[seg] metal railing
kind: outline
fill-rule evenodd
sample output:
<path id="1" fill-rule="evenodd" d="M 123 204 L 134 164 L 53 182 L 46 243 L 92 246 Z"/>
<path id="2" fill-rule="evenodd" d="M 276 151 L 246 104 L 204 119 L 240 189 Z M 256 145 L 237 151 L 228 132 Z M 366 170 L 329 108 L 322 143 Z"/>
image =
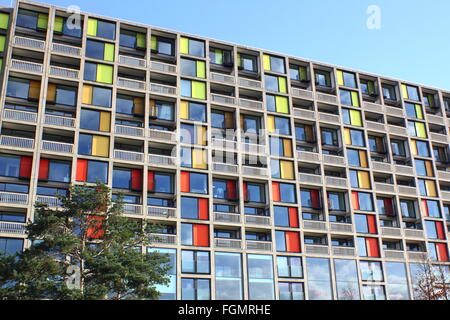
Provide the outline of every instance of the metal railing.
<path id="1" fill-rule="evenodd" d="M 67 45 L 57 43 L 53 43 L 52 46 L 52 50 L 53 52 L 63 54 L 75 56 L 80 56 L 81 54 L 81 48 Z"/>
<path id="2" fill-rule="evenodd" d="M 177 243 L 176 235 L 160 234 L 152 234 L 150 237 L 150 242 L 157 243 L 167 244 L 174 245 Z"/>
<path id="3" fill-rule="evenodd" d="M 294 110 L 294 117 L 298 117 L 304 119 L 314 120 L 316 119 L 316 115 L 314 111 L 297 108 L 294 107 L 293 112 Z"/>
<path id="4" fill-rule="evenodd" d="M 148 161 L 150 164 L 157 165 L 161 165 L 174 166 L 176 162 L 176 158 L 175 157 L 159 155 L 151 154 L 149 155 L 148 156 Z"/>
<path id="5" fill-rule="evenodd" d="M 342 187 L 346 188 L 347 186 L 348 180 L 344 178 L 327 176 L 325 179 L 326 183 L 327 186 Z"/>
<path id="6" fill-rule="evenodd" d="M 239 81 L 239 85 L 242 86 L 254 88 L 262 88 L 261 82 L 260 81 L 256 81 L 247 79 L 240 78 Z"/>
<path id="7" fill-rule="evenodd" d="M 150 64 L 150 67 L 152 70 L 165 72 L 170 73 L 176 73 L 176 67 L 175 65 L 167 64 L 159 62 L 152 61 Z"/>
<path id="8" fill-rule="evenodd" d="M 271 225 L 271 221 L 270 217 L 264 216 L 250 215 L 246 215 L 245 218 L 245 222 L 248 224 L 263 225 L 267 225 L 265 226 Z"/>
<path id="9" fill-rule="evenodd" d="M 38 73 L 42 73 L 43 67 L 43 65 L 38 63 L 31 62 L 20 60 L 11 60 L 11 69 L 27 72 Z"/>
<path id="10" fill-rule="evenodd" d="M 305 253 L 310 254 L 328 255 L 329 253 L 329 247 L 325 245 L 305 245 Z"/>
<path id="11" fill-rule="evenodd" d="M 69 127 L 74 127 L 75 125 L 75 119 L 73 118 L 59 116 L 51 115 L 45 115 L 44 122 L 45 124 L 58 126 Z"/>
<path id="12" fill-rule="evenodd" d="M 297 151 L 297 157 L 300 161 L 301 160 L 313 162 L 319 162 L 320 160 L 320 156 L 318 153 L 303 151 Z"/>
<path id="13" fill-rule="evenodd" d="M 234 97 L 224 96 L 226 95 L 211 94 L 211 99 L 213 102 L 229 104 L 235 104 L 235 99 Z"/>
<path id="14" fill-rule="evenodd" d="M 332 249 L 332 254 L 338 256 L 347 256 L 352 257 L 356 256 L 356 252 L 355 248 L 347 247 L 343 247 L 333 246 Z"/>
<path id="15" fill-rule="evenodd" d="M 17 46 L 25 47 L 34 49 L 43 50 L 45 47 L 45 41 L 29 38 L 17 36 L 15 36 L 14 39 L 14 45 Z"/>
<path id="16" fill-rule="evenodd" d="M 132 161 L 142 162 L 144 157 L 144 155 L 145 154 L 136 152 L 121 150 L 114 150 L 114 158 L 119 160 Z"/>
<path id="17" fill-rule="evenodd" d="M 392 250 L 384 249 L 384 257 L 388 259 L 397 259 L 404 260 L 404 252 L 399 250 Z"/>
<path id="18" fill-rule="evenodd" d="M 335 232 L 353 233 L 353 229 L 352 224 L 342 223 L 331 223 L 333 222 L 329 223 L 329 230 Z"/>
<path id="19" fill-rule="evenodd" d="M 268 176 L 268 169 L 266 168 L 259 168 L 246 166 L 242 166 L 242 174 L 244 175 L 263 176 Z"/>
<path id="20" fill-rule="evenodd" d="M 150 139 L 154 139 L 172 142 L 176 141 L 176 133 L 171 131 L 166 131 L 154 129 L 149 129 L 149 137 Z"/>
<path id="21" fill-rule="evenodd" d="M 151 83 L 150 86 L 150 91 L 158 93 L 169 94 L 174 95 L 177 93 L 177 89 L 176 87 L 159 84 Z"/>
<path id="22" fill-rule="evenodd" d="M 272 242 L 263 241 L 259 241 L 247 240 L 246 243 L 246 249 L 251 250 L 272 251 Z"/>
<path id="23" fill-rule="evenodd" d="M 239 100 L 239 104 L 241 107 L 245 107 L 248 108 L 261 110 L 263 109 L 263 105 L 262 102 L 257 101 L 253 100 L 246 99 L 240 98 Z"/>
<path id="24" fill-rule="evenodd" d="M 124 213 L 126 214 L 137 215 L 142 215 L 142 205 L 129 204 L 127 203 L 125 204 L 123 204 Z"/>
<path id="25" fill-rule="evenodd" d="M 240 214 L 227 213 L 221 212 L 215 212 L 214 215 L 214 220 L 220 222 L 236 223 L 240 223 Z"/>
<path id="26" fill-rule="evenodd" d="M 337 103 L 337 98 L 336 96 L 317 92 L 316 95 L 316 99 L 321 101 L 324 102 L 329 103 L 333 103 L 333 104 Z"/>
<path id="27" fill-rule="evenodd" d="M 73 144 L 64 143 L 49 141 L 42 141 L 42 150 L 50 151 L 55 152 L 72 153 L 73 151 Z"/>
<path id="28" fill-rule="evenodd" d="M 335 124 L 340 123 L 340 117 L 337 115 L 330 114 L 319 112 L 319 120 L 321 121 L 330 123 Z"/>
<path id="29" fill-rule="evenodd" d="M 0 202 L 12 204 L 28 205 L 28 194 L 15 193 L 7 192 L 0 192 Z"/>
<path id="30" fill-rule="evenodd" d="M 25 224 L 18 223 L 0 222 L 0 233 L 12 234 L 19 235 L 25 235 L 26 233 L 26 228 Z"/>
<path id="31" fill-rule="evenodd" d="M 32 149 L 34 145 L 34 139 L 25 138 L 10 136 L 9 136 L 4 135 L 0 136 L 0 145 L 4 146 L 21 148 Z"/>
<path id="32" fill-rule="evenodd" d="M 143 81 L 136 80 L 124 78 L 118 78 L 118 80 L 117 85 L 123 87 L 132 89 L 145 90 L 146 86 L 146 83 Z"/>
<path id="33" fill-rule="evenodd" d="M 242 245 L 242 241 L 237 239 L 228 239 L 216 238 L 214 241 L 216 249 L 217 248 L 222 248 L 237 249 L 241 249 Z"/>
<path id="34" fill-rule="evenodd" d="M 225 74 L 215 73 L 211 72 L 210 75 L 210 79 L 214 81 L 216 81 L 228 83 L 233 83 L 235 82 L 235 78 L 233 76 L 223 75 Z"/>
<path id="35" fill-rule="evenodd" d="M 229 173 L 238 173 L 238 166 L 236 165 L 220 163 L 215 163 L 214 161 L 213 166 L 213 170 L 216 171 L 224 172 Z"/>
<path id="36" fill-rule="evenodd" d="M 31 122 L 35 123 L 37 120 L 37 113 L 22 111 L 9 109 L 5 109 L 3 113 L 3 117 L 4 119 L 15 120 L 20 121 Z"/>
<path id="37" fill-rule="evenodd" d="M 119 55 L 119 63 L 121 64 L 125 64 L 131 66 L 146 68 L 146 60 L 132 57 L 129 56 Z"/>
<path id="38" fill-rule="evenodd" d="M 308 174 L 304 173 L 299 173 L 299 177 L 298 178 L 300 182 L 305 183 L 318 184 L 322 184 L 322 179 L 321 175 Z"/>
<path id="39" fill-rule="evenodd" d="M 64 68 L 54 66 L 50 66 L 50 70 L 49 74 L 55 76 L 63 77 L 67 78 L 78 79 L 79 77 L 79 70 Z"/>
<path id="40" fill-rule="evenodd" d="M 163 218 L 175 218 L 176 216 L 176 210 L 177 209 L 164 207 L 148 206 L 147 211 L 147 215 L 149 216 Z"/>
<path id="41" fill-rule="evenodd" d="M 301 89 L 295 88 L 291 88 L 291 94 L 296 97 L 309 99 L 313 99 L 313 92 L 308 90 Z"/>
<path id="42" fill-rule="evenodd" d="M 139 127 L 126 126 L 122 125 L 115 125 L 115 133 L 118 134 L 129 135 L 142 137 L 144 134 L 144 129 Z"/>
<path id="43" fill-rule="evenodd" d="M 303 223 L 303 227 L 304 229 L 315 230 L 325 231 L 329 228 L 328 227 L 326 222 L 318 221 L 304 221 Z"/>
<path id="44" fill-rule="evenodd" d="M 49 196 L 37 195 L 36 198 L 36 202 L 39 203 L 47 204 L 48 206 L 52 208 L 56 208 L 61 207 L 61 200 L 54 196 Z"/>

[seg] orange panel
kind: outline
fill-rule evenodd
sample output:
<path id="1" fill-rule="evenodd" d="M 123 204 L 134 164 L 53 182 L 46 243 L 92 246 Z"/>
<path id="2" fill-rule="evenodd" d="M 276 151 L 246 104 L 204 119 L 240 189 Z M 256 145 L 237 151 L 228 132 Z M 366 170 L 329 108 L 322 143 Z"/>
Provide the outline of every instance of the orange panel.
<path id="1" fill-rule="evenodd" d="M 273 201 L 278 202 L 280 201 L 280 187 L 279 183 L 275 182 L 272 182 L 272 193 Z"/>
<path id="2" fill-rule="evenodd" d="M 300 252 L 300 244 L 299 233 L 297 232 L 285 232 L 286 244 L 286 250 L 289 252 Z"/>
<path id="3" fill-rule="evenodd" d="M 20 164 L 19 175 L 20 178 L 29 178 L 31 177 L 32 165 L 32 157 L 22 156 L 20 160 Z"/>
<path id="4" fill-rule="evenodd" d="M 244 201 L 247 201 L 248 199 L 247 187 L 247 183 L 245 182 L 243 182 L 243 191 Z"/>
<path id="5" fill-rule="evenodd" d="M 150 191 L 154 191 L 155 187 L 154 176 L 154 172 L 152 171 L 148 171 L 148 179 L 147 190 Z"/>
<path id="6" fill-rule="evenodd" d="M 182 171 L 180 175 L 180 184 L 181 192 L 190 192 L 190 173 L 185 171 Z"/>
<path id="7" fill-rule="evenodd" d="M 209 226 L 207 225 L 194 224 L 193 227 L 193 245 L 196 246 L 205 246 L 205 247 L 209 246 Z"/>
<path id="8" fill-rule="evenodd" d="M 359 204 L 359 200 L 358 193 L 356 192 L 352 192 L 352 201 L 353 209 L 355 210 L 359 210 L 360 208 Z"/>
<path id="9" fill-rule="evenodd" d="M 88 160 L 78 159 L 77 161 L 77 165 L 76 180 L 78 181 L 82 181 L 82 182 L 87 180 L 87 174 Z"/>
<path id="10" fill-rule="evenodd" d="M 375 215 L 367 215 L 367 220 L 369 233 L 372 234 L 377 234 L 376 219 Z"/>
<path id="11" fill-rule="evenodd" d="M 205 199 L 201 198 L 203 199 L 198 199 L 198 207 L 199 213 L 198 211 L 198 216 L 200 220 L 208 220 L 209 218 L 209 204 L 208 199 Z"/>
<path id="12" fill-rule="evenodd" d="M 46 180 L 48 179 L 49 169 L 49 159 L 45 159 L 41 158 L 40 160 L 39 173 L 38 179 L 42 180 Z"/>
<path id="13" fill-rule="evenodd" d="M 367 253 L 369 257 L 380 257 L 379 249 L 378 244 L 378 240 L 375 238 L 366 238 L 366 241 Z"/>
<path id="14" fill-rule="evenodd" d="M 297 208 L 289 208 L 289 223 L 290 227 L 294 228 L 298 228 L 299 226 L 298 216 L 297 212 Z"/>
<path id="15" fill-rule="evenodd" d="M 426 200 L 422 200 L 421 203 L 422 203 L 422 207 L 423 215 L 427 217 L 429 216 L 428 208 Z"/>
<path id="16" fill-rule="evenodd" d="M 439 261 L 440 261 L 444 262 L 449 261 L 447 247 L 448 246 L 444 243 L 437 243 L 435 244 L 438 257 Z"/>
<path id="17" fill-rule="evenodd" d="M 438 239 L 443 240 L 445 240 L 445 233 L 444 229 L 443 224 L 442 222 L 435 222 L 437 234 Z"/>

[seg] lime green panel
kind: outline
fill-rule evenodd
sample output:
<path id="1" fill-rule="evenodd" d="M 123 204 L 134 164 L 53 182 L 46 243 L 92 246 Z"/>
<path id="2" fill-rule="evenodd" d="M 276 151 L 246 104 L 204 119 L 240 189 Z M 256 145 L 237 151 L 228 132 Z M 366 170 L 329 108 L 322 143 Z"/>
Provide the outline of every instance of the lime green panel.
<path id="1" fill-rule="evenodd" d="M 281 93 L 287 93 L 287 89 L 286 78 L 282 77 L 278 77 L 279 91 Z"/>
<path id="2" fill-rule="evenodd" d="M 423 121 L 423 114 L 421 105 L 415 105 L 416 112 L 416 116 L 418 119 L 422 119 Z"/>
<path id="3" fill-rule="evenodd" d="M 146 34 L 141 33 L 137 33 L 136 38 L 136 46 L 139 48 L 146 48 Z"/>
<path id="4" fill-rule="evenodd" d="M 63 17 L 55 17 L 54 26 L 54 31 L 62 33 L 63 31 L 64 20 Z"/>
<path id="5" fill-rule="evenodd" d="M 402 94 L 404 99 L 408 99 L 408 95 L 407 86 L 404 84 L 401 85 L 402 89 Z"/>
<path id="6" fill-rule="evenodd" d="M 40 14 L 42 13 L 38 14 L 38 20 L 37 27 L 41 29 L 47 29 L 48 23 L 48 15 L 46 14 Z"/>
<path id="7" fill-rule="evenodd" d="M 215 49 L 215 63 L 218 64 L 223 64 L 223 51 L 219 49 Z"/>
<path id="8" fill-rule="evenodd" d="M 277 112 L 282 113 L 289 114 L 289 107 L 288 98 L 286 97 L 276 96 L 276 108 Z"/>
<path id="9" fill-rule="evenodd" d="M 359 97 L 357 92 L 353 91 L 351 92 L 352 100 L 352 105 L 355 107 L 359 107 Z"/>
<path id="10" fill-rule="evenodd" d="M 300 80 L 305 80 L 305 82 L 308 78 L 307 75 L 307 68 L 303 66 L 300 66 L 299 70 L 300 76 Z"/>
<path id="11" fill-rule="evenodd" d="M 375 92 L 374 87 L 374 83 L 372 81 L 368 81 L 367 83 L 368 89 L 368 93 L 370 94 L 374 94 Z"/>
<path id="12" fill-rule="evenodd" d="M 4 35 L 0 36 L 0 52 L 4 52 L 6 39 L 6 36 L 2 36 Z"/>
<path id="13" fill-rule="evenodd" d="M 191 86 L 192 84 L 192 98 L 206 100 L 206 84 L 203 82 L 196 81 L 192 81 Z"/>
<path id="14" fill-rule="evenodd" d="M 339 70 L 337 71 L 338 85 L 343 86 L 344 84 L 343 72 Z"/>
<path id="15" fill-rule="evenodd" d="M 105 43 L 104 52 L 104 59 L 105 61 L 109 61 L 113 62 L 114 61 L 115 53 L 115 45 L 111 43 Z"/>
<path id="16" fill-rule="evenodd" d="M 265 54 L 263 56 L 263 60 L 264 70 L 271 70 L 270 56 Z"/>
<path id="17" fill-rule="evenodd" d="M 100 64 L 97 67 L 97 82 L 107 83 L 108 84 L 112 84 L 113 82 L 113 66 Z"/>
<path id="18" fill-rule="evenodd" d="M 205 62 L 203 61 L 196 61 L 197 77 L 202 78 L 206 78 L 206 73 Z"/>
<path id="19" fill-rule="evenodd" d="M 3 64 L 3 58 L 0 58 L 0 72 L 2 70 Z"/>
<path id="20" fill-rule="evenodd" d="M 180 52 L 183 54 L 189 54 L 189 39 L 184 37 L 181 37 L 180 42 Z"/>
<path id="21" fill-rule="evenodd" d="M 237 61 L 238 67 L 242 67 L 242 61 L 241 56 L 238 52 L 237 55 Z"/>
<path id="22" fill-rule="evenodd" d="M 359 111 L 355 110 L 350 110 L 350 116 L 351 124 L 356 126 L 360 126 L 361 128 L 362 124 L 361 113 Z"/>
<path id="23" fill-rule="evenodd" d="M 157 51 L 157 40 L 156 36 L 151 36 L 151 50 L 153 50 Z"/>
<path id="24" fill-rule="evenodd" d="M 5 13 L 0 13 L 0 29 L 8 29 L 9 21 L 9 14 Z"/>
<path id="25" fill-rule="evenodd" d="M 97 36 L 98 21 L 97 19 L 89 18 L 88 21 L 87 35 L 92 36 Z"/>
<path id="26" fill-rule="evenodd" d="M 425 125 L 424 123 L 419 122 L 415 122 L 416 132 L 417 132 L 417 136 L 423 138 L 427 138 L 426 130 Z"/>

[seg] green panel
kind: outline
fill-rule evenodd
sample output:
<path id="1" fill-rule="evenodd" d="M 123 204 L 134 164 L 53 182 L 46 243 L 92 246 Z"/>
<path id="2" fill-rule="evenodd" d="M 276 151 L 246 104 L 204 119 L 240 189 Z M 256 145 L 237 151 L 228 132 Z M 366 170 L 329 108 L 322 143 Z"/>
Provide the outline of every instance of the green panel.
<path id="1" fill-rule="evenodd" d="M 63 17 L 55 17 L 54 27 L 54 31 L 57 32 L 58 32 L 62 33 L 63 31 L 64 20 Z"/>
<path id="2" fill-rule="evenodd" d="M 89 18 L 88 21 L 87 35 L 92 36 L 97 36 L 98 21 L 97 19 Z"/>
<path id="3" fill-rule="evenodd" d="M 263 56 L 263 60 L 264 70 L 269 70 L 270 72 L 271 68 L 270 56 L 265 54 Z"/>
<path id="4" fill-rule="evenodd" d="M 181 37 L 180 40 L 180 52 L 183 54 L 189 54 L 189 39 L 184 37 Z"/>
<path id="5" fill-rule="evenodd" d="M 418 119 L 422 119 L 423 121 L 423 114 L 421 105 L 417 105 L 417 104 L 415 105 L 416 111 L 416 116 Z"/>
<path id="6" fill-rule="evenodd" d="M 241 56 L 238 52 L 237 55 L 237 61 L 238 67 L 242 67 L 242 61 Z"/>
<path id="7" fill-rule="evenodd" d="M 287 89 L 286 78 L 282 77 L 278 77 L 279 91 L 281 93 L 287 93 Z"/>
<path id="8" fill-rule="evenodd" d="M 407 86 L 404 84 L 401 85 L 402 89 L 402 94 L 404 99 L 408 99 L 408 95 Z"/>
<path id="9" fill-rule="evenodd" d="M 362 126 L 361 113 L 359 111 L 355 110 L 350 110 L 350 116 L 351 124 L 357 126 Z"/>
<path id="10" fill-rule="evenodd" d="M 114 61 L 115 53 L 115 45 L 111 43 L 105 43 L 104 52 L 104 59 L 105 61 L 109 61 L 113 62 Z"/>
<path id="11" fill-rule="evenodd" d="M 351 92 L 352 100 L 352 105 L 356 107 L 359 107 L 359 97 L 357 92 L 353 91 Z"/>
<path id="12" fill-rule="evenodd" d="M 374 94 L 375 92 L 374 87 L 374 83 L 372 81 L 368 81 L 367 83 L 368 87 L 368 93 L 370 94 Z"/>
<path id="13" fill-rule="evenodd" d="M 157 51 L 157 40 L 156 36 L 151 36 L 151 50 Z"/>
<path id="14" fill-rule="evenodd" d="M 215 49 L 215 63 L 218 64 L 223 64 L 223 51 L 219 49 Z"/>
<path id="15" fill-rule="evenodd" d="M 343 72 L 339 70 L 337 71 L 338 85 L 343 86 L 344 84 Z"/>
<path id="16" fill-rule="evenodd" d="M 427 138 L 426 130 L 425 128 L 425 124 L 420 122 L 415 122 L 416 132 L 417 132 L 417 136 L 423 138 Z"/>
<path id="17" fill-rule="evenodd" d="M 42 13 L 38 14 L 38 20 L 37 27 L 40 29 L 47 29 L 48 23 L 48 15 L 46 14 L 40 14 Z"/>
<path id="18" fill-rule="evenodd" d="M 289 107 L 288 98 L 286 97 L 276 96 L 276 108 L 277 112 L 282 113 L 289 114 Z"/>
<path id="19" fill-rule="evenodd" d="M 5 13 L 0 13 L 0 29 L 8 29 L 9 21 L 9 14 Z"/>
<path id="20" fill-rule="evenodd" d="M 203 82 L 196 81 L 192 81 L 191 86 L 192 84 L 192 98 L 206 100 L 206 84 Z"/>
<path id="21" fill-rule="evenodd" d="M 206 78 L 206 73 L 205 62 L 203 61 L 196 61 L 197 77 L 202 78 Z"/>
<path id="22" fill-rule="evenodd" d="M 137 33 L 136 38 L 137 41 L 136 46 L 139 48 L 146 48 L 146 34 L 141 33 Z"/>
<path id="23" fill-rule="evenodd" d="M 113 82 L 113 66 L 108 65 L 98 64 L 97 67 L 97 82 L 107 83 L 108 84 L 112 84 Z"/>
<path id="24" fill-rule="evenodd" d="M 0 72 L 2 70 L 3 64 L 3 58 L 0 58 Z"/>
<path id="25" fill-rule="evenodd" d="M 6 39 L 6 36 L 2 35 L 1 37 L 0 35 L 0 52 L 4 52 Z"/>
<path id="26" fill-rule="evenodd" d="M 306 81 L 308 79 L 307 74 L 307 68 L 302 66 L 300 66 L 299 70 L 300 76 L 300 80 L 304 80 Z"/>

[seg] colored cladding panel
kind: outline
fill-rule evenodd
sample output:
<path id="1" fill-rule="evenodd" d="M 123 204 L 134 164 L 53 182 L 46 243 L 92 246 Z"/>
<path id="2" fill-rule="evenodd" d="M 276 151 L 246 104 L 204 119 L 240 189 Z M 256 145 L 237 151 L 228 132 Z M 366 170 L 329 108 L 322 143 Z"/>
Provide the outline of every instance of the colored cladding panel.
<path id="1" fill-rule="evenodd" d="M 343 86 L 344 86 L 344 81 L 343 72 L 340 70 L 337 71 L 338 85 Z"/>
<path id="2" fill-rule="evenodd" d="M 109 112 L 100 112 L 100 125 L 99 127 L 100 131 L 106 132 L 110 132 L 110 125 L 111 119 L 110 121 L 111 115 Z"/>
<path id="3" fill-rule="evenodd" d="M 207 225 L 202 225 L 197 224 L 193 225 L 193 245 L 196 246 L 201 246 L 208 247 L 209 245 L 209 226 Z"/>
<path id="4" fill-rule="evenodd" d="M 280 184 L 276 182 L 272 182 L 272 195 L 273 201 L 278 202 L 280 201 Z"/>
<path id="5" fill-rule="evenodd" d="M 146 48 L 146 34 L 141 33 L 137 33 L 136 36 L 136 47 L 141 48 Z"/>
<path id="6" fill-rule="evenodd" d="M 97 19 L 89 18 L 88 21 L 87 35 L 90 36 L 97 36 L 98 21 Z"/>
<path id="7" fill-rule="evenodd" d="M 185 54 L 189 54 L 189 39 L 184 37 L 181 37 L 180 40 L 180 53 Z"/>
<path id="8" fill-rule="evenodd" d="M 93 92 L 93 87 L 89 85 L 83 85 L 82 94 L 82 103 L 85 104 L 90 105 L 92 104 Z"/>
<path id="9" fill-rule="evenodd" d="M 78 158 L 77 163 L 76 180 L 82 182 L 86 181 L 87 180 L 87 176 L 88 160 L 80 159 L 79 160 Z"/>
<path id="10" fill-rule="evenodd" d="M 429 196 L 436 197 L 437 195 L 436 186 L 434 181 L 432 180 L 426 180 L 426 185 L 427 195 Z"/>
<path id="11" fill-rule="evenodd" d="M 226 182 L 227 186 L 227 198 L 230 200 L 234 200 L 237 198 L 236 187 L 236 181 L 230 180 Z"/>
<path id="12" fill-rule="evenodd" d="M 152 171 L 148 171 L 147 188 L 148 191 L 154 191 L 155 189 L 155 185 L 154 172 Z"/>
<path id="13" fill-rule="evenodd" d="M 0 36 L 0 52 L 4 52 L 6 40 L 6 36 Z"/>
<path id="14" fill-rule="evenodd" d="M 356 210 L 360 210 L 359 199 L 358 193 L 356 192 L 352 192 L 352 201 L 353 209 Z"/>
<path id="15" fill-rule="evenodd" d="M 416 133 L 418 137 L 425 138 L 427 138 L 426 127 L 425 129 L 425 124 L 420 122 L 415 122 Z"/>
<path id="16" fill-rule="evenodd" d="M 29 96 L 28 94 L 29 99 L 38 100 L 40 96 L 40 81 L 31 80 L 30 82 L 29 91 Z"/>
<path id="17" fill-rule="evenodd" d="M 105 157 L 109 157 L 109 137 L 101 136 L 93 136 L 92 141 L 92 155 L 96 156 Z"/>
<path id="18" fill-rule="evenodd" d="M 9 14 L 5 13 L 0 13 L 0 29 L 8 29 L 9 23 Z"/>
<path id="19" fill-rule="evenodd" d="M 248 201 L 248 194 L 247 183 L 245 182 L 243 182 L 243 191 L 244 201 Z"/>
<path id="20" fill-rule="evenodd" d="M 157 38 L 156 36 L 151 36 L 151 50 L 156 51 L 157 51 L 158 47 L 158 43 Z"/>
<path id="21" fill-rule="evenodd" d="M 46 100 L 49 102 L 56 102 L 56 90 L 57 88 L 56 84 L 49 83 L 47 87 L 47 96 Z"/>
<path id="22" fill-rule="evenodd" d="M 192 167 L 195 168 L 203 169 L 207 169 L 207 163 L 206 154 L 206 150 L 198 149 L 193 149 L 192 152 Z"/>
<path id="23" fill-rule="evenodd" d="M 198 126 L 196 127 L 197 131 L 197 139 L 196 143 L 200 145 L 206 146 L 207 142 L 207 128 L 203 126 Z"/>
<path id="24" fill-rule="evenodd" d="M 20 160 L 19 177 L 24 178 L 29 178 L 31 177 L 32 165 L 32 157 L 30 157 L 23 156 Z"/>
<path id="25" fill-rule="evenodd" d="M 369 172 L 363 171 L 358 171 L 358 177 L 360 188 L 369 189 L 371 188 L 370 177 Z"/>
<path id="26" fill-rule="evenodd" d="M 300 251 L 300 240 L 299 233 L 297 232 L 285 232 L 286 244 L 286 251 L 289 252 L 295 252 L 299 253 Z"/>
<path id="27" fill-rule="evenodd" d="M 353 144 L 352 143 L 350 132 L 350 129 L 346 128 L 344 128 L 344 140 L 345 144 L 349 145 Z"/>
<path id="28" fill-rule="evenodd" d="M 370 257 L 380 257 L 378 242 L 377 238 L 367 238 L 365 239 L 366 241 L 367 255 Z"/>
<path id="29" fill-rule="evenodd" d="M 49 159 L 45 159 L 41 158 L 40 161 L 39 170 L 38 179 L 42 180 L 46 180 L 48 179 L 49 169 Z"/>
<path id="30" fill-rule="evenodd" d="M 401 86 L 403 98 L 406 99 L 408 99 L 409 98 L 408 93 L 407 86 L 404 84 L 401 85 Z"/>
<path id="31" fill-rule="evenodd" d="M 183 192 L 190 192 L 190 174 L 191 173 L 184 171 L 180 173 L 180 191 Z"/>
<path id="32" fill-rule="evenodd" d="M 192 81 L 192 98 L 200 99 L 202 100 L 206 100 L 206 83 L 197 81 Z"/>
<path id="33" fill-rule="evenodd" d="M 206 78 L 206 65 L 204 61 L 196 61 L 196 71 L 197 77 L 202 78 Z"/>
<path id="34" fill-rule="evenodd" d="M 376 218 L 377 217 L 373 215 L 369 215 L 367 216 L 368 230 L 370 234 L 377 234 Z"/>
<path id="35" fill-rule="evenodd" d="M 107 61 L 114 62 L 115 50 L 115 45 L 110 43 L 105 43 L 104 54 L 104 60 Z"/>
<path id="36" fill-rule="evenodd" d="M 422 212 L 424 216 L 428 217 L 429 215 L 428 207 L 427 202 L 426 200 L 421 200 L 422 208 Z"/>
<path id="37" fill-rule="evenodd" d="M 318 190 L 311 190 L 310 193 L 311 200 L 311 204 L 313 208 L 317 209 L 321 207 L 320 200 L 320 194 Z"/>
<path id="38" fill-rule="evenodd" d="M 350 116 L 351 124 L 355 126 L 362 126 L 362 123 L 361 112 L 360 112 L 356 110 L 350 110 Z"/>
<path id="39" fill-rule="evenodd" d="M 435 244 L 438 258 L 438 260 L 442 262 L 446 262 L 449 261 L 447 246 L 445 243 L 437 243 Z"/>
<path id="40" fill-rule="evenodd" d="M 421 120 L 425 119 L 423 117 L 423 113 L 421 105 L 415 105 L 416 115 L 416 117 L 419 119 L 423 119 Z"/>
<path id="41" fill-rule="evenodd" d="M 286 78 L 282 77 L 278 77 L 279 92 L 282 93 L 287 93 L 287 83 Z"/>
<path id="42" fill-rule="evenodd" d="M 134 115 L 138 115 L 143 116 L 145 111 L 145 107 L 144 100 L 143 98 L 136 97 L 132 100 L 134 101 L 133 113 Z"/>
<path id="43" fill-rule="evenodd" d="M 364 168 L 368 168 L 368 164 L 366 152 L 361 150 L 360 152 L 359 150 L 359 154 L 360 166 Z"/>
<path id="44" fill-rule="evenodd" d="M 352 106 L 357 107 L 361 106 L 359 104 L 359 97 L 357 92 L 353 91 L 351 92 L 352 100 Z"/>
<path id="45" fill-rule="evenodd" d="M 57 32 L 62 33 L 63 31 L 64 21 L 63 17 L 55 17 L 54 24 L 54 31 Z"/>
<path id="46" fill-rule="evenodd" d="M 299 223 L 298 216 L 297 208 L 290 208 L 288 209 L 289 217 L 289 226 L 293 228 L 297 228 L 299 227 Z"/>
<path id="47" fill-rule="evenodd" d="M 108 84 L 112 84 L 113 82 L 113 66 L 109 65 L 98 64 L 97 67 L 97 77 L 96 81 L 99 82 Z"/>
<path id="48" fill-rule="evenodd" d="M 281 160 L 280 162 L 281 176 L 282 179 L 286 179 L 293 180 L 294 178 L 294 167 L 293 163 L 294 162 Z"/>
<path id="49" fill-rule="evenodd" d="M 142 175 L 142 170 L 140 169 L 132 169 L 131 172 L 131 189 L 134 190 L 142 190 L 142 180 L 143 182 Z"/>
<path id="50" fill-rule="evenodd" d="M 272 116 L 267 116 L 267 124 L 268 128 L 267 128 L 270 133 L 271 131 L 271 133 L 275 131 L 275 118 Z"/>
<path id="51" fill-rule="evenodd" d="M 445 233 L 444 227 L 442 222 L 438 221 L 436 222 L 435 223 L 437 235 L 437 238 L 441 240 L 446 240 Z"/>
<path id="52" fill-rule="evenodd" d="M 270 56 L 265 54 L 263 56 L 263 60 L 264 70 L 270 71 L 271 69 Z"/>
<path id="53" fill-rule="evenodd" d="M 48 16 L 49 15 L 40 13 L 38 16 L 37 28 L 41 29 L 46 30 L 48 26 Z"/>
<path id="54" fill-rule="evenodd" d="M 189 103 L 186 101 L 181 101 L 180 104 L 180 115 L 181 119 L 189 119 Z"/>
<path id="55" fill-rule="evenodd" d="M 291 140 L 289 139 L 283 139 L 283 144 L 284 156 L 287 157 L 293 157 L 292 144 Z"/>
<path id="56" fill-rule="evenodd" d="M 276 96 L 276 111 L 280 113 L 289 114 L 289 101 L 287 97 Z"/>
<path id="57" fill-rule="evenodd" d="M 200 220 L 208 220 L 209 218 L 209 203 L 208 199 L 200 198 L 202 199 L 198 199 L 198 216 Z"/>

